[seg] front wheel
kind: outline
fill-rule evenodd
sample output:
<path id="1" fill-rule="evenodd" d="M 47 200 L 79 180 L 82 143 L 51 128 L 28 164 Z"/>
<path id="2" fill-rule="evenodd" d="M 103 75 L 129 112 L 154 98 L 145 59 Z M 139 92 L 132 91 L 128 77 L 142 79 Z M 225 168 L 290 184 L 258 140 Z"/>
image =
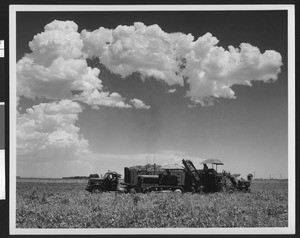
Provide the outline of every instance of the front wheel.
<path id="1" fill-rule="evenodd" d="M 92 193 L 99 194 L 103 192 L 103 189 L 100 187 L 95 187 L 92 189 Z"/>
<path id="2" fill-rule="evenodd" d="M 175 193 L 179 193 L 182 194 L 184 192 L 182 188 L 178 188 L 174 190 Z"/>
<path id="3" fill-rule="evenodd" d="M 129 191 L 130 194 L 136 194 L 137 192 L 135 188 L 131 188 Z"/>

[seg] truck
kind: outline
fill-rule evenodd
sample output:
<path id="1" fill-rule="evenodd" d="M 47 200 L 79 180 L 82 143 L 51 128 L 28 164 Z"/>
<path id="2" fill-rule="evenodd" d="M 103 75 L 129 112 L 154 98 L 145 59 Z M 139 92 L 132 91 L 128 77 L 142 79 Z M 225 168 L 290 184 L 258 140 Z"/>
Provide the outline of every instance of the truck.
<path id="1" fill-rule="evenodd" d="M 103 178 L 99 178 L 95 177 L 89 178 L 87 185 L 85 188 L 85 190 L 86 190 L 93 193 L 100 193 L 108 191 L 118 191 L 120 183 L 119 180 L 121 177 L 121 175 L 116 172 L 112 171 L 108 171 L 104 176 Z"/>

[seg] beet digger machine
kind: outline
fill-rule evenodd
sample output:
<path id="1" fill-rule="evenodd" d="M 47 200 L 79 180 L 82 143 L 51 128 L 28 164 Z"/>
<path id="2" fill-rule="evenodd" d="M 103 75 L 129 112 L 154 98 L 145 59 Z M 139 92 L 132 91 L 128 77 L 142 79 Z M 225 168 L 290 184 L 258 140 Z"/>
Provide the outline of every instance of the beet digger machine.
<path id="1" fill-rule="evenodd" d="M 193 179 L 193 189 L 197 192 L 202 192 L 206 193 L 213 192 L 218 192 L 222 191 L 226 192 L 239 191 L 249 192 L 250 190 L 251 182 L 253 177 L 252 174 L 248 174 L 247 180 L 241 179 L 237 179 L 232 175 L 228 172 L 224 171 L 224 170 L 220 173 L 217 172 L 217 165 L 224 165 L 220 160 L 214 159 L 210 159 L 202 162 L 204 166 L 202 170 L 197 170 L 191 160 L 182 160 L 186 172 L 190 174 Z M 207 164 L 211 164 L 216 166 L 216 170 L 213 168 L 208 169 Z"/>

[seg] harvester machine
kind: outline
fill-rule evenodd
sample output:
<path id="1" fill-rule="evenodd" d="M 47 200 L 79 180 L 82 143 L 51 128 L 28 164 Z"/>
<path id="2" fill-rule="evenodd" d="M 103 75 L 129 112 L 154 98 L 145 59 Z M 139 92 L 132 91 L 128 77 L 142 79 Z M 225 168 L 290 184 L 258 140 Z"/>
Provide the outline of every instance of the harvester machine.
<path id="1" fill-rule="evenodd" d="M 253 176 L 250 173 L 247 177 L 247 180 L 242 179 L 238 180 L 232 175 L 228 172 L 224 171 L 222 173 L 218 173 L 214 168 L 208 168 L 206 163 L 210 163 L 216 167 L 217 170 L 217 165 L 224 165 L 220 160 L 212 159 L 207 160 L 202 162 L 204 166 L 203 170 L 197 170 L 194 165 L 192 161 L 183 159 L 182 162 L 185 168 L 186 173 L 188 173 L 193 179 L 193 187 L 194 191 L 199 192 L 214 192 L 225 191 L 229 192 L 237 190 L 240 191 L 250 191 L 251 180 Z"/>
<path id="2" fill-rule="evenodd" d="M 186 173 L 187 173 L 192 177 L 193 181 L 193 191 L 200 192 L 203 190 L 203 187 L 201 183 L 201 174 L 199 173 L 198 172 L 193 163 L 191 160 L 184 160 L 183 158 L 182 162 L 185 168 Z"/>

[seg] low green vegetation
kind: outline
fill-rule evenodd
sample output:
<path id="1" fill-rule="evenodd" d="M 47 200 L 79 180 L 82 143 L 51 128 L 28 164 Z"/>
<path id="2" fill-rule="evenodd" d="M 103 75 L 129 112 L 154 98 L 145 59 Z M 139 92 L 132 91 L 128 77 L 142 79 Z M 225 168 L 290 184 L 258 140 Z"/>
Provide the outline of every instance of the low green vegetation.
<path id="1" fill-rule="evenodd" d="M 180 228 L 185 227 L 283 227 L 288 226 L 288 193 L 285 185 L 280 189 L 253 189 L 251 193 L 236 192 L 232 193 L 194 194 L 189 193 L 181 194 L 172 192 L 168 193 L 124 194 L 114 192 L 99 194 L 91 194 L 84 190 L 85 183 L 72 181 L 68 183 L 55 181 L 17 181 L 17 203 L 16 220 L 17 228 L 135 228 L 172 227 Z M 263 186 L 259 183 L 258 187 Z"/>

